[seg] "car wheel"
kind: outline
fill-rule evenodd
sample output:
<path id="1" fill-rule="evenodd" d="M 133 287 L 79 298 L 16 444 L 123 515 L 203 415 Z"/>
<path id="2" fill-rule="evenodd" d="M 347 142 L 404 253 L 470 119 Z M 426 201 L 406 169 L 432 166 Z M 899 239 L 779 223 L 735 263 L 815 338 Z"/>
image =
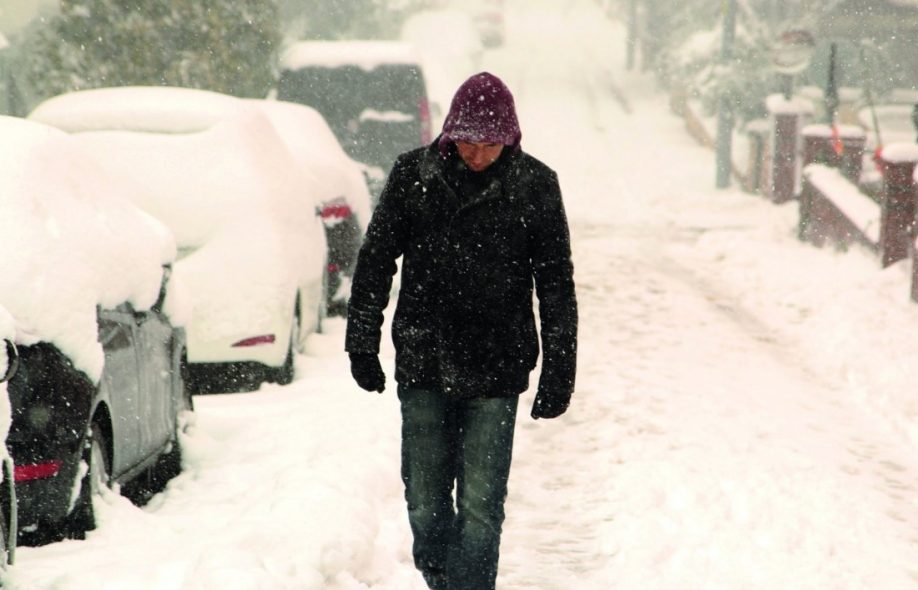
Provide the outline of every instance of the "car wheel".
<path id="1" fill-rule="evenodd" d="M 299 297 L 297 297 L 291 328 L 291 333 L 286 357 L 283 365 L 279 368 L 275 370 L 272 381 L 280 385 L 287 385 L 293 382 L 295 372 L 294 361 L 295 352 L 299 346 L 300 332 L 300 321 L 301 316 L 300 309 Z"/>
<path id="2" fill-rule="evenodd" d="M 294 368 L 293 353 L 292 348 L 288 350 L 287 357 L 284 364 L 277 370 L 274 381 L 280 385 L 287 385 L 293 382 L 294 374 Z"/>
<path id="3" fill-rule="evenodd" d="M 107 451 L 107 439 L 101 426 L 97 421 L 92 423 L 91 434 L 83 453 L 83 461 L 88 465 L 88 469 L 81 482 L 79 495 L 74 510 L 71 515 L 70 534 L 73 538 L 81 539 L 85 537 L 85 533 L 96 528 L 96 520 L 93 507 L 93 499 L 101 495 L 104 489 L 110 488 L 110 466 Z"/>
<path id="4" fill-rule="evenodd" d="M 5 488 L 0 494 L 2 501 L 2 518 L 0 518 L 0 554 L 2 554 L 2 561 L 1 568 L 14 563 L 16 544 L 16 537 L 18 532 L 17 509 L 14 480 L 14 468 L 12 459 L 8 457 L 2 461 L 3 473 L 3 484 Z"/>

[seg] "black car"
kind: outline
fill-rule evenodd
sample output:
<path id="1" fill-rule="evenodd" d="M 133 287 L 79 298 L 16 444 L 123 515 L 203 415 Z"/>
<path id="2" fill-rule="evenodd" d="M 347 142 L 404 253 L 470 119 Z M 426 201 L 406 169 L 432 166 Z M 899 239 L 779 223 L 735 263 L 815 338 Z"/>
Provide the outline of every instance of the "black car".
<path id="1" fill-rule="evenodd" d="M 312 106 L 323 115 L 348 155 L 374 169 L 368 180 L 374 199 L 379 196 L 385 176 L 400 153 L 428 143 L 432 140 L 431 115 L 426 83 L 422 68 L 412 48 L 405 43 L 390 41 L 303 41 L 292 44 L 285 52 L 277 85 L 277 99 Z"/>
<path id="2" fill-rule="evenodd" d="M 6 443 L 13 458 L 19 530 L 31 533 L 39 531 L 78 538 L 95 526 L 92 497 L 104 487 L 136 481 L 140 476 L 151 478 L 150 485 L 158 485 L 180 470 L 180 451 L 177 438 L 181 424 L 180 413 L 192 409 L 192 399 L 183 386 L 184 331 L 173 327 L 161 310 L 161 302 L 148 311 L 138 313 L 126 302 L 113 309 L 98 309 L 98 335 L 105 355 L 101 381 L 94 383 L 55 346 L 46 342 L 18 346 L 19 367 L 7 384 L 13 418 Z"/>

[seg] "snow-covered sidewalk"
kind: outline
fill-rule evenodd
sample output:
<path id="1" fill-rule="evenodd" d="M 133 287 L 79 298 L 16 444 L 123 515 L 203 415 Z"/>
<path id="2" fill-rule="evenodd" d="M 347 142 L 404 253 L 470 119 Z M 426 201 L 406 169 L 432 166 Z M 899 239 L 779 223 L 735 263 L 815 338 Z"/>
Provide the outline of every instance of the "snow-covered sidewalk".
<path id="1" fill-rule="evenodd" d="M 508 47 L 488 54 L 485 67 L 504 78 L 517 95 L 525 149 L 558 169 L 571 222 L 581 324 L 578 388 L 570 411 L 558 420 L 533 422 L 528 416 L 531 393 L 521 403 L 498 586 L 501 590 L 712 589 L 918 589 L 918 402 L 915 398 L 918 307 L 909 303 L 906 270 L 899 265 L 883 271 L 866 254 L 816 249 L 795 241 L 795 205 L 775 206 L 738 190 L 715 191 L 713 154 L 691 142 L 651 78 L 622 71 L 624 32 L 589 0 L 507 0 Z M 342 350 L 344 322 L 332 320 L 297 361 L 297 380 L 288 387 L 267 386 L 257 393 L 197 398 L 196 420 L 186 438 L 186 470 L 144 510 L 112 495 L 102 507 L 103 525 L 86 540 L 20 550 L 4 587 L 27 589 L 374 589 L 409 590 L 425 588 L 411 565 L 410 540 L 399 477 L 398 406 L 392 381 L 383 395 L 367 394 L 352 384 Z M 608 89 L 614 81 L 632 108 L 627 114 Z M 392 350 L 386 347 L 383 361 L 391 369 Z"/>

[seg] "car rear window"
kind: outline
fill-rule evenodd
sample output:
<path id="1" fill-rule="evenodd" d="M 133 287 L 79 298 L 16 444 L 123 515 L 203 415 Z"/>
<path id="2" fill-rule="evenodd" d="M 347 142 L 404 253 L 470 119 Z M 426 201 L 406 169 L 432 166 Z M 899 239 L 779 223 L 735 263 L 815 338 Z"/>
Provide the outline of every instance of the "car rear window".
<path id="1" fill-rule="evenodd" d="M 417 66 L 408 64 L 384 64 L 368 69 L 353 64 L 333 67 L 309 66 L 283 72 L 278 83 L 278 99 L 305 104 L 314 108 L 322 114 L 349 155 L 363 162 L 386 167 L 398 153 L 417 147 L 422 143 L 422 110 L 427 108 L 426 88 L 422 73 Z"/>

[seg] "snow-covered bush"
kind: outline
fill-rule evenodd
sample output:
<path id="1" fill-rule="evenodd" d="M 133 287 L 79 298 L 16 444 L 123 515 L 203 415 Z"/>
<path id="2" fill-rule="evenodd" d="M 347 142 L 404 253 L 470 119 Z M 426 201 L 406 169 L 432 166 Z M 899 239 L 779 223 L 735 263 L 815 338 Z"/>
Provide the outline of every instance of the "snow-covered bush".
<path id="1" fill-rule="evenodd" d="M 764 98 L 777 90 L 776 76 L 770 65 L 770 50 L 768 41 L 759 34 L 750 33 L 744 26 L 738 26 L 730 60 L 721 61 L 721 32 L 718 28 L 699 32 L 689 37 L 684 44 L 668 56 L 671 81 L 683 87 L 688 95 L 699 100 L 707 115 L 716 112 L 720 96 L 726 98 L 738 122 L 743 122 L 764 116 Z"/>

